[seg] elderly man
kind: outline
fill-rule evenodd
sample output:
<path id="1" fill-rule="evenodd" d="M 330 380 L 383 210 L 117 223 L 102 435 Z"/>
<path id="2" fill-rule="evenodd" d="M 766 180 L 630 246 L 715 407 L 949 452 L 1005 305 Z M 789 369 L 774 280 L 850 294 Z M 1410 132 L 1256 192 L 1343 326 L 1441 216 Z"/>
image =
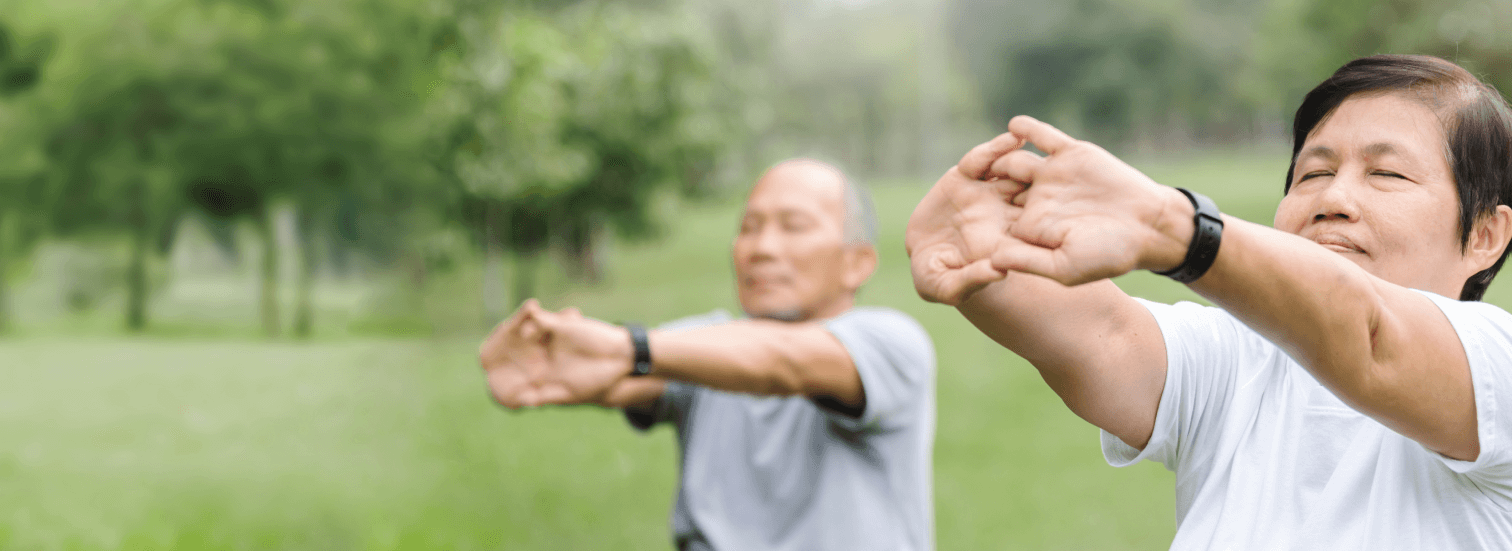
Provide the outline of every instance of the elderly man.
<path id="1" fill-rule="evenodd" d="M 836 168 L 810 160 L 793 160 L 769 169 L 750 193 L 733 249 L 738 299 L 747 317 L 733 320 L 723 312 L 682 320 L 648 333 L 636 325 L 616 326 L 583 317 L 575 308 L 550 313 L 531 300 L 485 342 L 480 353 L 494 396 L 505 407 L 584 403 L 623 408 L 631 424 L 642 431 L 662 421 L 675 425 L 682 454 L 680 482 L 672 518 L 675 544 L 681 550 L 790 549 L 932 550 L 933 546 L 931 459 L 935 420 L 933 348 L 927 334 L 907 315 L 888 309 L 855 307 L 855 293 L 877 267 L 875 221 L 868 198 Z"/>
<path id="2" fill-rule="evenodd" d="M 1176 473 L 1177 530 L 1172 549 L 1512 550 L 1512 315 L 1477 301 L 1505 259 L 1512 227 L 1512 113 L 1501 96 L 1463 69 L 1439 58 L 1379 55 L 1350 62 L 1306 96 L 1295 118 L 1292 163 L 1273 229 L 1224 216 L 1202 195 L 1159 185 L 1104 151 L 1027 117 L 1014 118 L 1005 135 L 972 151 L 923 199 L 910 222 L 908 240 L 917 289 L 927 298 L 954 305 L 983 332 L 1029 360 L 1074 412 L 1103 430 L 1103 452 L 1114 466 L 1154 459 Z M 1106 278 L 1145 268 L 1185 283 L 1217 306 L 1165 305 L 1131 298 Z M 1042 157 L 1018 148 L 1027 141 L 1048 154 Z"/>

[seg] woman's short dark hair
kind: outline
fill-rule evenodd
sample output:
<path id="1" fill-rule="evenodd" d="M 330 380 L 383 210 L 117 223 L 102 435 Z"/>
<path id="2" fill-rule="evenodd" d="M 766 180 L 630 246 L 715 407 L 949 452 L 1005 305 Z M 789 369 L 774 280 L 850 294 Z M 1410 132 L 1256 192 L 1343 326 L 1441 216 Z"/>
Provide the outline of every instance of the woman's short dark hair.
<path id="1" fill-rule="evenodd" d="M 1357 94 L 1379 94 L 1401 92 L 1422 102 L 1437 113 L 1444 126 L 1448 157 L 1459 199 L 1459 223 L 1462 253 L 1468 245 L 1475 221 L 1495 213 L 1498 205 L 1508 205 L 1512 195 L 1512 111 L 1501 94 L 1460 66 L 1437 57 L 1413 55 L 1377 55 L 1350 61 L 1307 94 L 1296 113 L 1293 126 L 1293 151 L 1285 188 L 1289 193 L 1298 155 L 1308 135 L 1346 99 Z M 1470 277 L 1462 288 L 1460 300 L 1479 300 L 1507 258 L 1505 251 L 1493 266 Z"/>

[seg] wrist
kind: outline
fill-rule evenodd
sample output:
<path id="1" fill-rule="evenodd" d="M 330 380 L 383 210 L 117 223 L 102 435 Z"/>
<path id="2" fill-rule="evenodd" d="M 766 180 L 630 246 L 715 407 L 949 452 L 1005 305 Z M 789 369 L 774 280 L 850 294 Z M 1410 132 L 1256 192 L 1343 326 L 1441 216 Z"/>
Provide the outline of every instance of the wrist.
<path id="1" fill-rule="evenodd" d="M 1195 230 L 1195 209 L 1191 202 L 1183 193 L 1172 187 L 1160 186 L 1161 206 L 1160 211 L 1153 225 L 1154 234 L 1141 259 L 1140 268 L 1158 272 L 1170 270 L 1182 265 L 1191 246 Z"/>

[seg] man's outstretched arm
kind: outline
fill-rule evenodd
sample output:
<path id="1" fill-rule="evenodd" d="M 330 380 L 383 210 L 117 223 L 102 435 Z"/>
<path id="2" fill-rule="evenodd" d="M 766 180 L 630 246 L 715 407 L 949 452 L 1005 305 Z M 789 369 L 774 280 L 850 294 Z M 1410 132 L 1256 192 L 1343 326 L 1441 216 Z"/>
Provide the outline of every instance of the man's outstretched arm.
<path id="1" fill-rule="evenodd" d="M 691 330 L 672 332 L 653 331 L 648 337 L 653 356 L 653 374 L 720 390 L 766 395 L 801 395 L 822 399 L 827 398 L 858 411 L 864 407 L 865 399 L 861 379 L 847 350 L 822 324 L 813 322 L 782 322 L 767 320 L 740 320 Z"/>
<path id="2" fill-rule="evenodd" d="M 679 332 L 652 331 L 647 338 L 654 359 L 651 377 L 629 377 L 635 353 L 626 329 L 579 315 L 575 310 L 549 312 L 531 300 L 518 313 L 521 337 L 504 343 L 495 369 L 526 374 L 507 378 L 511 380 L 526 377 L 535 383 L 515 386 L 531 388 L 536 400 L 527 401 L 500 399 L 501 403 L 527 405 L 590 403 L 619 407 L 648 404 L 659 396 L 665 380 L 677 380 L 726 391 L 773 395 L 801 395 L 832 399 L 847 408 L 861 409 L 865 404 L 860 377 L 845 347 L 822 324 L 744 320 Z M 485 368 L 490 365 L 485 353 Z"/>

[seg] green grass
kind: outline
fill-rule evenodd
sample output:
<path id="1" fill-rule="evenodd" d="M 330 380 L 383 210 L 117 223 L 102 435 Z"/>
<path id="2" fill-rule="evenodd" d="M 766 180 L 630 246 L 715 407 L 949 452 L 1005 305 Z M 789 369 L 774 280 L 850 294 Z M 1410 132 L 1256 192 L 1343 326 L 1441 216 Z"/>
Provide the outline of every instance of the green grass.
<path id="1" fill-rule="evenodd" d="M 261 342 L 241 337 L 172 337 L 120 338 L 92 331 L 73 337 L 33 331 L 0 343 L 0 550 L 377 550 L 400 549 L 491 550 L 666 549 L 677 461 L 670 429 L 635 435 L 613 412 L 579 407 L 508 413 L 488 401 L 475 360 L 477 337 L 379 340 L 335 335 L 307 344 Z M 937 538 L 940 549 L 1162 549 L 1174 533 L 1172 476 L 1156 464 L 1114 470 L 1102 463 L 1095 429 L 1071 414 L 1025 362 L 985 339 L 951 309 L 921 302 L 912 290 L 902 246 L 903 221 L 926 188 L 917 181 L 876 189 L 883 226 L 882 266 L 861 301 L 900 308 L 928 327 L 939 353 L 938 424 L 935 464 Z M 547 277 L 548 306 L 578 305 L 595 317 L 656 322 L 716 308 L 735 309 L 728 254 L 738 202 L 680 207 L 664 242 L 616 248 L 609 282 L 579 289 Z M 1230 154 L 1138 164 L 1159 181 L 1207 192 L 1228 212 L 1266 223 L 1277 199 L 1283 155 Z M 428 291 L 426 311 L 476 316 L 477 287 L 463 274 Z M 1149 274 L 1130 274 L 1120 283 L 1136 295 L 1169 301 L 1195 298 L 1185 288 Z"/>

